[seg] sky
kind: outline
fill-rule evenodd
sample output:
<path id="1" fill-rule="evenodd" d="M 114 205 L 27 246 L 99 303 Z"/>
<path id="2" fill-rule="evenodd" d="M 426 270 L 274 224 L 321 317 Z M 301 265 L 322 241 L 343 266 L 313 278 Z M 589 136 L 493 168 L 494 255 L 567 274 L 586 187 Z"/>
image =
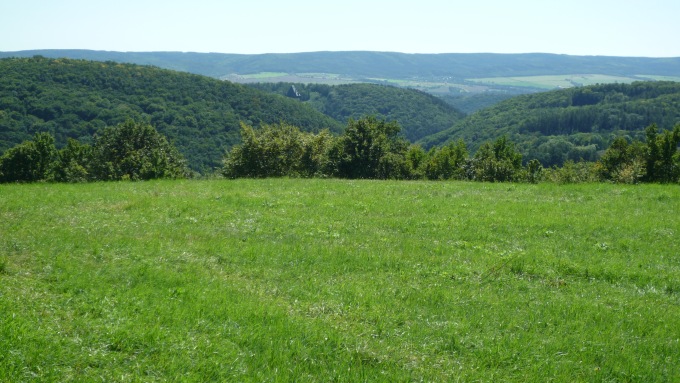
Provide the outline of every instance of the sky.
<path id="1" fill-rule="evenodd" d="M 241 54 L 363 50 L 415 53 L 547 53 L 578 55 L 660 57 L 680 57 L 680 0 L 428 0 L 412 1 L 390 0 L 347 0 L 331 2 L 320 0 L 186 0 L 0 0 L 0 52 L 39 49 L 84 49 L 118 51 L 171 51 L 237 53 Z"/>

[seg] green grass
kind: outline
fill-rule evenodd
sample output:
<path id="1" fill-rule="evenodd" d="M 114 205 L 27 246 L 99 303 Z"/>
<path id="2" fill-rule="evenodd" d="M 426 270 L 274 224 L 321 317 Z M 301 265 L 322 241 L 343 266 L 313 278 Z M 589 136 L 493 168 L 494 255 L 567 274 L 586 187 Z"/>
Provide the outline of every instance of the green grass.
<path id="1" fill-rule="evenodd" d="M 441 182 L 399 182 L 282 179 L 221 181 L 168 181 L 129 183 L 0 185 L 0 381 L 80 382 L 251 381 L 364 381 L 671 382 L 680 380 L 680 189 L 676 186 L 558 185 L 521 185 Z"/>

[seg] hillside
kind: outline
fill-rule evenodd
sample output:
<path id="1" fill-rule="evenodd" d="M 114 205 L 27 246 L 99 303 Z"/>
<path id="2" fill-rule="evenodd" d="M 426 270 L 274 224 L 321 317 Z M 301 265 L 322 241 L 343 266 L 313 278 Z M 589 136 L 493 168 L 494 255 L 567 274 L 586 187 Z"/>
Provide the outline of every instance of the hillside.
<path id="1" fill-rule="evenodd" d="M 424 138 L 419 142 L 425 147 L 440 145 L 448 141 L 462 139 L 474 150 L 482 143 L 506 135 L 516 143 L 527 159 L 537 158 L 545 165 L 561 164 L 566 160 L 595 160 L 599 151 L 605 149 L 615 137 L 624 135 L 631 138 L 644 139 L 644 128 L 655 122 L 661 129 L 672 129 L 674 125 L 680 123 L 680 82 L 637 82 L 632 84 L 609 84 L 567 89 L 519 96 L 503 101 L 492 107 L 479 111 L 456 123 L 452 128 Z"/>
<path id="2" fill-rule="evenodd" d="M 89 143 L 93 134 L 104 127 L 116 124 L 131 118 L 149 122 L 172 141 L 184 155 L 195 170 L 205 170 L 219 166 L 225 149 L 239 141 L 239 122 L 253 124 L 287 122 L 308 131 L 319 131 L 327 127 L 336 133 L 342 130 L 342 124 L 297 101 L 240 85 L 201 76 L 138 65 L 35 57 L 35 58 L 0 59 L 0 153 L 13 146 L 32 137 L 35 132 L 47 131 L 54 135 L 59 146 L 64 145 L 68 136 Z"/>
<path id="3" fill-rule="evenodd" d="M 374 83 L 420 90 L 443 98 L 457 109 L 469 113 L 494 105 L 500 100 L 514 95 L 539 92 L 559 88 L 610 83 L 631 83 L 635 81 L 661 80 L 680 81 L 680 58 L 615 57 L 607 56 L 577 56 L 535 53 L 523 54 L 499 54 L 487 53 L 467 54 L 453 53 L 431 54 L 408 54 L 393 52 L 352 51 L 338 52 L 314 52 L 279 54 L 235 54 L 180 52 L 128 52 L 77 50 L 32 50 L 12 52 L 0 52 L 0 57 L 30 57 L 37 55 L 54 58 L 66 58 L 141 64 L 204 75 L 238 83 L 271 82 L 310 83 L 336 85 L 352 83 Z"/>
<path id="4" fill-rule="evenodd" d="M 104 61 L 115 61 L 151 65 L 215 77 L 219 77 L 234 73 L 244 74 L 266 72 L 305 73 L 335 73 L 361 77 L 406 78 L 422 77 L 483 78 L 487 77 L 528 76 L 583 73 L 594 73 L 625 76 L 634 75 L 655 75 L 680 76 L 680 58 L 656 58 L 560 55 L 536 53 L 528 54 L 495 54 L 489 53 L 467 54 L 456 53 L 434 54 L 410 54 L 391 52 L 350 51 L 344 52 L 317 52 L 278 54 L 243 54 L 160 52 L 120 52 L 77 50 L 33 50 L 14 52 L 0 52 L 0 57 L 29 57 L 37 55 Z"/>
<path id="5" fill-rule="evenodd" d="M 297 91 L 301 101 L 344 124 L 350 119 L 358 119 L 367 115 L 373 115 L 379 118 L 397 122 L 401 126 L 403 135 L 410 141 L 415 141 L 426 136 L 447 129 L 465 115 L 435 96 L 417 90 L 370 84 L 349 84 L 333 86 L 318 84 L 267 83 L 249 84 L 259 89 L 283 95 L 287 95 L 293 85 Z"/>

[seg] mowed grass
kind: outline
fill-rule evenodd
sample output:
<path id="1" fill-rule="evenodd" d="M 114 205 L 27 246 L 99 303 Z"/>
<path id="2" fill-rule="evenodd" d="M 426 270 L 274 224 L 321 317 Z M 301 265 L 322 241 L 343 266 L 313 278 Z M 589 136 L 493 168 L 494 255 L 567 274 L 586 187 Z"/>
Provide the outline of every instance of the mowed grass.
<path id="1" fill-rule="evenodd" d="M 164 181 L 131 183 L 0 185 L 0 382 L 160 382 L 223 381 L 246 382 L 363 381 L 680 382 L 680 190 L 679 186 L 553 185 L 275 179 L 259 180 Z"/>

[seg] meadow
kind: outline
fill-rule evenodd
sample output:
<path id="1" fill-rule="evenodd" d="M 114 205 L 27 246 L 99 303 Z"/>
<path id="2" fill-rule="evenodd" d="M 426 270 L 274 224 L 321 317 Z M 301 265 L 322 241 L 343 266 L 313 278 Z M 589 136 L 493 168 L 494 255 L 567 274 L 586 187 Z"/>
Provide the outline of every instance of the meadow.
<path id="1" fill-rule="evenodd" d="M 629 76 L 620 76 L 597 74 L 566 74 L 558 75 L 518 76 L 477 78 L 468 78 L 463 81 L 454 79 L 412 79 L 370 78 L 369 80 L 380 83 L 400 87 L 418 89 L 432 94 L 465 93 L 481 93 L 491 90 L 495 87 L 510 87 L 551 90 L 552 89 L 612 83 L 631 83 L 637 81 L 680 81 L 680 77 L 674 76 L 643 75 Z M 256 82 L 280 82 L 319 83 L 335 85 L 362 82 L 362 78 L 336 74 L 314 73 L 291 74 L 275 72 L 264 72 L 255 74 L 223 76 L 223 79 L 241 83 Z"/>
<path id="2" fill-rule="evenodd" d="M 0 185 L 0 382 L 206 382 L 309 382 L 493 381 L 516 382 L 680 382 L 680 190 L 677 186 L 588 184 L 580 185 L 278 179 Z"/>
<path id="3" fill-rule="evenodd" d="M 585 86 L 610 83 L 631 83 L 635 81 L 639 81 L 648 80 L 648 77 L 628 77 L 607 75 L 591 74 L 575 74 L 573 75 L 555 75 L 533 76 L 505 77 L 482 78 L 470 79 L 470 81 L 476 82 L 481 84 L 536 88 L 545 89 L 568 88 L 576 86 Z"/>

